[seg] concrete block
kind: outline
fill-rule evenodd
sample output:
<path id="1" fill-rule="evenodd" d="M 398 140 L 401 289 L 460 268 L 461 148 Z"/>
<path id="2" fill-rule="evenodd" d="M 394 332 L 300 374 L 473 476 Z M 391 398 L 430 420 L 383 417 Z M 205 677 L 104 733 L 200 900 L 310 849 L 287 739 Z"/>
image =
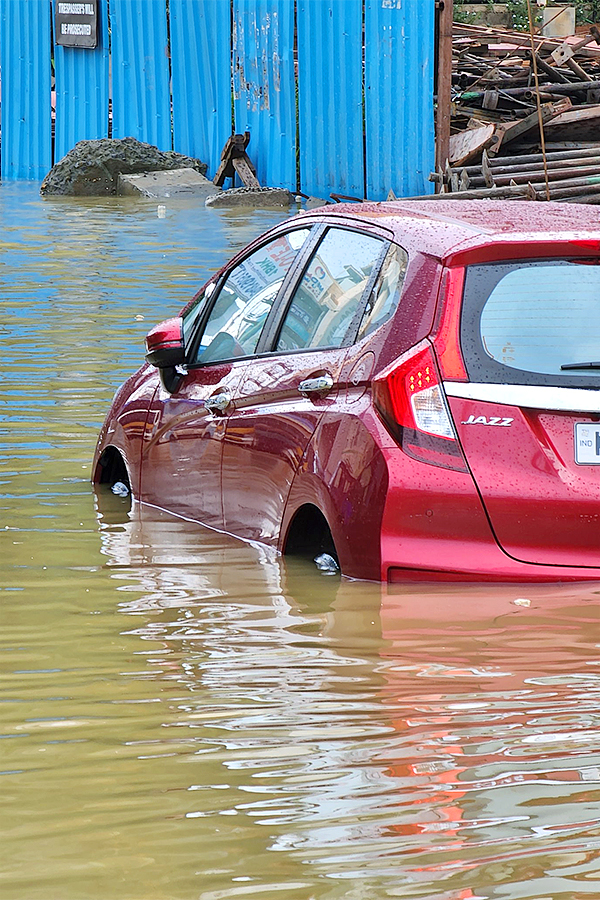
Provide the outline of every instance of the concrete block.
<path id="1" fill-rule="evenodd" d="M 204 199 L 209 196 L 220 192 L 219 188 L 203 175 L 191 168 L 183 168 L 164 171 L 157 171 L 131 175 L 119 175 L 117 193 L 121 195 L 139 195 L 154 199 L 198 196 Z"/>

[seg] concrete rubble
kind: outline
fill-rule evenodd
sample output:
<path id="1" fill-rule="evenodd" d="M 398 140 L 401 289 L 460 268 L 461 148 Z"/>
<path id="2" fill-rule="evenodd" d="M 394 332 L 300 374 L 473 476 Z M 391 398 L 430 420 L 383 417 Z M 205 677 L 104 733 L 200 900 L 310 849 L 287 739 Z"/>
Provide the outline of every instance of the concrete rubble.
<path id="1" fill-rule="evenodd" d="M 295 195 L 286 189 L 267 187 L 261 187 L 253 188 L 241 187 L 226 190 L 208 197 L 205 202 L 206 207 L 250 207 L 259 208 L 288 207 L 295 202 Z"/>
<path id="2" fill-rule="evenodd" d="M 191 169 L 202 175 L 206 174 L 207 165 L 199 160 L 171 151 L 162 151 L 153 146 L 130 137 L 120 139 L 82 140 L 52 168 L 42 183 L 40 190 L 42 195 L 87 196 L 116 195 L 118 188 L 119 176 L 180 169 L 184 168 Z"/>

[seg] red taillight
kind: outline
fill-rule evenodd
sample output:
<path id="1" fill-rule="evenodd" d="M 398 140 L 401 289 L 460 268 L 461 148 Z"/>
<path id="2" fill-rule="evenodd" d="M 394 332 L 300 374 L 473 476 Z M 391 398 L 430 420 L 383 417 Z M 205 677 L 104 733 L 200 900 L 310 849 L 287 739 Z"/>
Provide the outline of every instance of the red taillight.
<path id="1" fill-rule="evenodd" d="M 406 453 L 424 462 L 466 472 L 466 467 L 446 402 L 433 352 L 429 343 L 424 341 L 402 357 L 373 382 L 373 395 L 375 405 L 391 432 Z"/>
<path id="2" fill-rule="evenodd" d="M 465 270 L 462 268 L 446 269 L 443 279 L 440 296 L 441 301 L 439 317 L 433 340 L 441 371 L 445 380 L 462 381 L 468 381 L 467 375 L 460 347 L 460 315 L 465 276 Z"/>

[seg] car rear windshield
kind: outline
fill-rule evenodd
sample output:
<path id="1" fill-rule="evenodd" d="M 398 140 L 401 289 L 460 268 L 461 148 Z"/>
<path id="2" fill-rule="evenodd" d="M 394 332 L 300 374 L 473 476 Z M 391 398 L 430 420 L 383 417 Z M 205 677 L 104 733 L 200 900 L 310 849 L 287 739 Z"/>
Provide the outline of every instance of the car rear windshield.
<path id="1" fill-rule="evenodd" d="M 461 327 L 461 343 L 470 379 L 474 381 L 550 384 L 589 383 L 591 379 L 600 382 L 600 260 L 513 261 L 509 263 L 472 266 L 467 271 Z"/>

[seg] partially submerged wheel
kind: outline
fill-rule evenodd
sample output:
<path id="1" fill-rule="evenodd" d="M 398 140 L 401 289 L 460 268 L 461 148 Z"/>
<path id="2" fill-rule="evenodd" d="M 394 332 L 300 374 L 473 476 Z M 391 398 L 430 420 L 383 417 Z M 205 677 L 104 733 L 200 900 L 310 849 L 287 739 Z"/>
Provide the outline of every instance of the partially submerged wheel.
<path id="1" fill-rule="evenodd" d="M 126 465 L 120 453 L 113 447 L 109 447 L 104 450 L 100 458 L 94 479 L 95 486 L 100 489 L 96 491 L 97 505 L 98 512 L 104 520 L 115 522 L 123 520 L 129 513 L 132 501 L 130 480 Z"/>
<path id="2" fill-rule="evenodd" d="M 330 529 L 325 518 L 318 508 L 312 505 L 306 505 L 297 512 L 290 526 L 283 551 L 285 555 L 309 559 L 314 562 L 318 569 L 325 574 L 336 574 L 340 572 L 340 568 L 338 556 Z"/>

